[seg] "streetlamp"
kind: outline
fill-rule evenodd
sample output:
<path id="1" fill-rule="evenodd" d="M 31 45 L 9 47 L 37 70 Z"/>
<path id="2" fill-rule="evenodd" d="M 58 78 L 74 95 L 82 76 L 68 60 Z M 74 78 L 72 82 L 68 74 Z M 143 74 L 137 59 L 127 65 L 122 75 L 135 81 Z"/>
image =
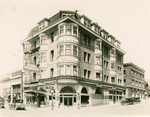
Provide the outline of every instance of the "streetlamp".
<path id="1" fill-rule="evenodd" d="M 54 110 L 53 100 L 53 96 L 54 90 L 52 88 L 51 92 L 52 104 L 51 102 L 52 108 L 50 109 Z"/>

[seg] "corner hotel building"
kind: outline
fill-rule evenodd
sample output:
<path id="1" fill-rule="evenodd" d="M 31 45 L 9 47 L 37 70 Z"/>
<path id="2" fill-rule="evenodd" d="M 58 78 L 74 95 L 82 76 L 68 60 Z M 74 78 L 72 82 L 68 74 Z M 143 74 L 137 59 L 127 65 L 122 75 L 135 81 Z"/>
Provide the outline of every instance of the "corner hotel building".
<path id="1" fill-rule="evenodd" d="M 72 11 L 62 11 L 62 10 L 50 18 L 45 18 L 38 22 L 38 25 L 31 30 L 27 38 L 21 41 L 24 53 L 23 56 L 24 61 L 23 70 L 23 85 L 24 89 L 23 94 L 25 104 L 39 107 L 52 105 L 53 102 L 54 107 L 63 106 L 73 106 L 77 107 L 102 105 L 119 102 L 123 97 L 124 93 L 123 80 L 123 57 L 125 53 L 120 47 L 121 43 L 106 31 L 100 27 L 97 23 L 95 23 L 85 15 L 80 15 L 76 12 Z"/>

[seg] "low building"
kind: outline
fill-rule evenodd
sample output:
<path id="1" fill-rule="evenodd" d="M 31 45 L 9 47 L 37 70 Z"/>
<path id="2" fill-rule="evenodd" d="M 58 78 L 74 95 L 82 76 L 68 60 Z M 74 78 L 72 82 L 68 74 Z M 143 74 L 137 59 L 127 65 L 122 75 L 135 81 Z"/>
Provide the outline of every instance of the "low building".
<path id="1" fill-rule="evenodd" d="M 144 77 L 144 73 L 145 73 L 144 69 L 143 69 L 132 63 L 125 63 L 124 66 L 124 83 L 125 89 L 126 87 L 124 94 L 125 92 L 125 97 L 140 97 L 142 99 L 146 99 L 148 94 L 147 93 L 147 92 L 145 88 L 146 84 L 147 84 Z"/>
<path id="2" fill-rule="evenodd" d="M 22 84 L 22 70 L 19 70 L 12 72 L 2 76 L 1 78 L 0 85 L 0 97 L 3 97 L 5 100 L 5 107 L 9 106 L 7 105 L 11 103 L 12 103 L 14 99 L 22 99 L 23 95 L 22 97 L 23 93 Z"/>

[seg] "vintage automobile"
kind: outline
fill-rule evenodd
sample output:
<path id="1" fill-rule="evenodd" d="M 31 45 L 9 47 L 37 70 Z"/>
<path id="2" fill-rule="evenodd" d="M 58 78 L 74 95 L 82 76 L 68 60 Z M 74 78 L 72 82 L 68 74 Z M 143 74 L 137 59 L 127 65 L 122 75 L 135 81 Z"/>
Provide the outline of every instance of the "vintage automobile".
<path id="1" fill-rule="evenodd" d="M 0 108 L 4 108 L 4 102 L 5 102 L 3 98 L 0 97 Z"/>
<path id="2" fill-rule="evenodd" d="M 25 110 L 25 105 L 23 104 L 23 100 L 21 99 L 17 99 L 13 100 L 13 103 L 9 105 L 10 110 L 11 109 L 18 110 Z"/>
<path id="3" fill-rule="evenodd" d="M 133 97 L 129 98 L 127 98 L 123 99 L 120 103 L 123 105 L 131 105 L 135 103 L 135 98 Z"/>
<path id="4" fill-rule="evenodd" d="M 135 97 L 135 101 L 136 103 L 140 103 L 141 102 L 140 97 Z"/>

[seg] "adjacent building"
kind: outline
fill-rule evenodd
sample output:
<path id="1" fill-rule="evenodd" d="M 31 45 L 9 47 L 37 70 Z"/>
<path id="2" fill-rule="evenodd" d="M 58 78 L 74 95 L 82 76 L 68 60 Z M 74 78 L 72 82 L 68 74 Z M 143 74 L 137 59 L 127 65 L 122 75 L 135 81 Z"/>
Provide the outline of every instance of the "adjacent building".
<path id="1" fill-rule="evenodd" d="M 23 69 L 23 81 L 24 93 L 23 95 L 25 103 L 30 106 L 47 106 L 51 105 L 56 106 L 75 106 L 77 107 L 102 105 L 106 104 L 115 103 L 119 101 L 123 98 L 124 93 L 123 72 L 123 57 L 125 53 L 120 47 L 121 43 L 105 30 L 96 23 L 92 22 L 91 19 L 84 15 L 80 15 L 76 12 L 72 11 L 61 11 L 56 14 L 50 18 L 45 18 L 38 22 L 38 25 L 31 30 L 27 38 L 22 41 L 23 50 L 24 52 L 23 56 L 24 60 Z"/>
<path id="2" fill-rule="evenodd" d="M 145 81 L 144 74 L 145 73 L 144 69 L 143 69 L 132 63 L 125 63 L 124 66 L 124 84 L 126 89 L 125 94 L 126 97 L 140 97 L 142 99 L 146 99 L 148 97 L 148 93 L 146 89 L 147 88 L 146 84 L 147 86 L 147 82 Z"/>
<path id="3" fill-rule="evenodd" d="M 23 85 L 22 80 L 22 70 L 16 70 L 16 71 L 6 74 L 1 77 L 2 80 L 0 82 L 0 97 L 4 98 L 5 100 L 5 107 L 7 108 L 9 103 L 12 103 L 13 101 L 13 99 L 22 99 L 23 97 L 23 92 L 22 83 Z"/>

